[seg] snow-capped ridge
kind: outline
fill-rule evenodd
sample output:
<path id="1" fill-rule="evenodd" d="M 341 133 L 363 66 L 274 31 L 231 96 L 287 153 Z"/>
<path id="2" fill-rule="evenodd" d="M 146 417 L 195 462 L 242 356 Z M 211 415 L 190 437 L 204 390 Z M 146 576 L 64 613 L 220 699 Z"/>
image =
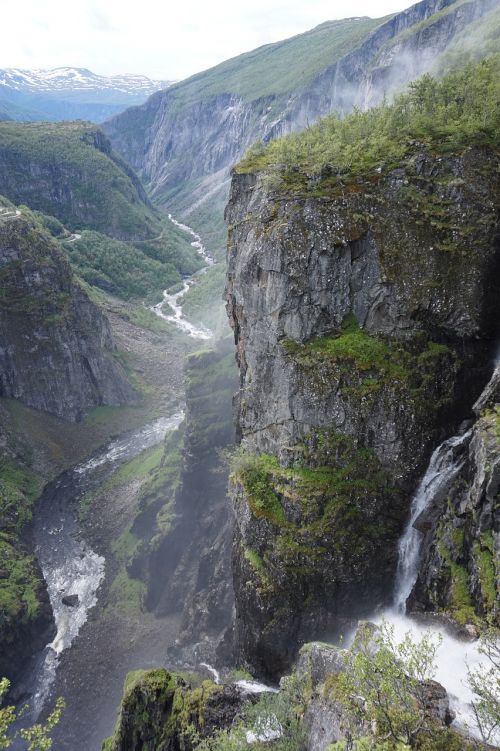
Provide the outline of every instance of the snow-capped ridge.
<path id="1" fill-rule="evenodd" d="M 113 90 L 131 96 L 142 94 L 148 95 L 171 85 L 172 81 L 151 79 L 146 76 L 138 74 L 105 76 L 94 73 L 87 68 L 67 67 L 59 67 L 50 70 L 42 69 L 36 69 L 8 68 L 0 70 L 0 85 L 9 89 L 14 89 L 20 92 L 32 93 L 91 90 L 96 91 Z"/>

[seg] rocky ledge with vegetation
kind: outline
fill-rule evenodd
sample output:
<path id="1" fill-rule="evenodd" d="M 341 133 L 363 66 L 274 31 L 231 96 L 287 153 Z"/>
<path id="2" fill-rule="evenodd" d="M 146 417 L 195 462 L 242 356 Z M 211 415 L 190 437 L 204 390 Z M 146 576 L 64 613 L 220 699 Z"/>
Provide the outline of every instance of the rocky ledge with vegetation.
<path id="1" fill-rule="evenodd" d="M 339 632 L 348 622 L 387 601 L 394 578 L 398 540 L 408 513 L 409 499 L 436 443 L 455 432 L 491 375 L 499 313 L 496 283 L 500 263 L 498 241 L 499 176 L 499 56 L 435 80 L 425 75 L 394 103 L 338 119 L 331 117 L 297 135 L 253 148 L 235 170 L 227 218 L 229 225 L 227 300 L 237 346 L 240 375 L 238 418 L 241 447 L 234 457 L 231 490 L 235 516 L 233 567 L 236 604 L 236 655 L 260 674 L 277 677 L 287 669 L 303 639 Z M 490 517 L 484 516 L 487 536 Z"/>

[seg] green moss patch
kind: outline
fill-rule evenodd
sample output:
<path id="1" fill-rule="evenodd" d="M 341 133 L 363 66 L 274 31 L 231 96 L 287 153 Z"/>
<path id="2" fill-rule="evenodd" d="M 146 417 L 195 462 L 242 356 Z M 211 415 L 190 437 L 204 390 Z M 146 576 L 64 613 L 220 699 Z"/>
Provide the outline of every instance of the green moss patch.
<path id="1" fill-rule="evenodd" d="M 381 545 L 394 534 L 397 520 L 387 507 L 394 501 L 394 489 L 372 450 L 356 446 L 353 440 L 334 431 L 317 431 L 306 436 L 303 445 L 296 448 L 303 458 L 291 467 L 282 467 L 274 456 L 249 454 L 240 448 L 232 457 L 232 481 L 241 484 L 252 516 L 269 523 L 275 532 L 267 537 L 266 547 L 243 551 L 245 557 L 263 583 L 273 582 L 278 571 L 283 572 L 292 580 L 317 576 L 323 568 L 333 570 L 333 561 L 342 561 L 342 568 L 348 560 L 352 568 L 360 572 L 371 560 L 368 552 Z"/>

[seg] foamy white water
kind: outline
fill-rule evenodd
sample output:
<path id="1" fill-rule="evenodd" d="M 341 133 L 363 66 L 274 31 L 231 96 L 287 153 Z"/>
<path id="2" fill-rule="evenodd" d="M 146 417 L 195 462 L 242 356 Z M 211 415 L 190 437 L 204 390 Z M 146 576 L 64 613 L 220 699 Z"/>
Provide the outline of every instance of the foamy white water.
<path id="1" fill-rule="evenodd" d="M 279 693 L 279 689 L 264 684 L 257 681 L 249 680 L 240 680 L 236 681 L 235 685 L 242 689 L 246 693 L 252 694 L 273 693 Z"/>
<path id="2" fill-rule="evenodd" d="M 173 324 L 179 329 L 193 338 L 203 340 L 209 340 L 213 338 L 214 334 L 209 328 L 201 325 L 194 325 L 184 316 L 181 303 L 182 299 L 191 286 L 195 283 L 196 274 L 184 280 L 182 288 L 177 293 L 170 293 L 165 289 L 163 293 L 163 300 L 150 308 L 160 318 Z M 205 261 L 206 267 L 197 274 L 202 273 L 208 267 L 214 264 L 214 260 L 206 250 L 199 235 L 193 229 L 177 220 L 169 213 L 168 218 L 173 224 L 194 238 L 191 244 Z M 173 312 L 164 313 L 164 305 Z"/>
<path id="3" fill-rule="evenodd" d="M 480 641 L 469 642 L 454 638 L 445 628 L 430 624 L 422 625 L 406 615 L 406 602 L 417 580 L 423 536 L 414 526 L 418 518 L 431 504 L 444 498 L 451 484 L 458 474 L 465 460 L 464 449 L 471 434 L 469 432 L 447 439 L 433 453 L 427 470 L 412 500 L 410 519 L 399 543 L 399 557 L 394 591 L 393 608 L 374 621 L 380 623 L 384 621 L 392 625 L 396 642 L 400 643 L 408 632 L 416 642 L 430 631 L 440 642 L 436 655 L 434 678 L 447 690 L 451 707 L 456 715 L 454 724 L 465 729 L 473 736 L 479 737 L 472 707 L 473 694 L 468 684 L 468 669 L 480 668 L 486 672 L 492 665 L 479 650 Z M 491 742 L 500 744 L 500 730 Z"/>
<path id="4" fill-rule="evenodd" d="M 159 419 L 122 438 L 113 441 L 101 452 L 65 473 L 47 487 L 38 503 L 34 526 L 36 543 L 35 552 L 45 579 L 57 630 L 55 638 L 46 648 L 44 659 L 32 677 L 33 685 L 32 717 L 36 719 L 43 707 L 54 681 L 60 654 L 70 646 L 87 620 L 90 611 L 97 603 L 98 590 L 105 576 L 105 558 L 94 551 L 81 537 L 76 516 L 77 509 L 75 505 L 86 491 L 96 487 L 126 461 L 161 442 L 168 432 L 178 428 L 184 417 L 184 412 L 181 408 L 171 416 Z M 63 603 L 63 598 L 74 595 L 79 599 L 71 606 Z"/>
<path id="5" fill-rule="evenodd" d="M 479 640 L 471 642 L 459 640 L 450 635 L 445 628 L 434 625 L 419 623 L 403 614 L 391 609 L 373 622 L 380 624 L 384 621 L 394 627 L 394 638 L 397 643 L 402 642 L 406 634 L 410 633 L 414 641 L 419 641 L 429 631 L 441 642 L 436 653 L 434 680 L 438 681 L 448 692 L 451 707 L 456 715 L 454 725 L 465 729 L 475 737 L 480 737 L 476 725 L 472 707 L 473 694 L 469 686 L 467 677 L 468 669 L 481 668 L 485 672 L 492 666 L 487 658 L 479 652 Z M 500 732 L 490 741 L 495 744 L 500 744 Z"/>
<path id="6" fill-rule="evenodd" d="M 201 667 L 205 667 L 211 674 L 213 677 L 213 679 L 216 684 L 220 684 L 220 673 L 212 666 L 207 663 L 203 662 L 199 664 Z"/>

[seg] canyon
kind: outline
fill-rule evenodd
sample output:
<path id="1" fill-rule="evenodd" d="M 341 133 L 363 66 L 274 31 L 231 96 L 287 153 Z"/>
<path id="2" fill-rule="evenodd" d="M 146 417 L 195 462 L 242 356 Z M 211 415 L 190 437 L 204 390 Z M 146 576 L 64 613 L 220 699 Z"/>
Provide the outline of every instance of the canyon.
<path id="1" fill-rule="evenodd" d="M 499 231 L 498 58 L 499 5 L 493 0 L 425 0 L 391 17 L 330 22 L 298 37 L 248 53 L 172 86 L 98 127 L 82 124 L 0 123 L 0 390 L 2 532 L 0 673 L 12 680 L 12 701 L 30 705 L 25 723 L 46 719 L 60 694 L 67 706 L 52 736 L 60 751 L 171 749 L 269 748 L 320 751 L 344 747 L 353 731 L 378 743 L 378 725 L 364 718 L 353 726 L 340 689 L 350 666 L 384 656 L 386 633 L 436 639 L 436 674 L 410 684 L 421 688 L 431 749 L 460 749 L 487 742 L 474 725 L 466 667 L 488 671 L 480 640 L 499 627 L 498 446 Z M 292 86 L 289 61 L 306 48 L 311 56 Z M 220 324 L 222 281 L 230 332 Z M 275 64 L 272 82 L 262 71 Z"/>

